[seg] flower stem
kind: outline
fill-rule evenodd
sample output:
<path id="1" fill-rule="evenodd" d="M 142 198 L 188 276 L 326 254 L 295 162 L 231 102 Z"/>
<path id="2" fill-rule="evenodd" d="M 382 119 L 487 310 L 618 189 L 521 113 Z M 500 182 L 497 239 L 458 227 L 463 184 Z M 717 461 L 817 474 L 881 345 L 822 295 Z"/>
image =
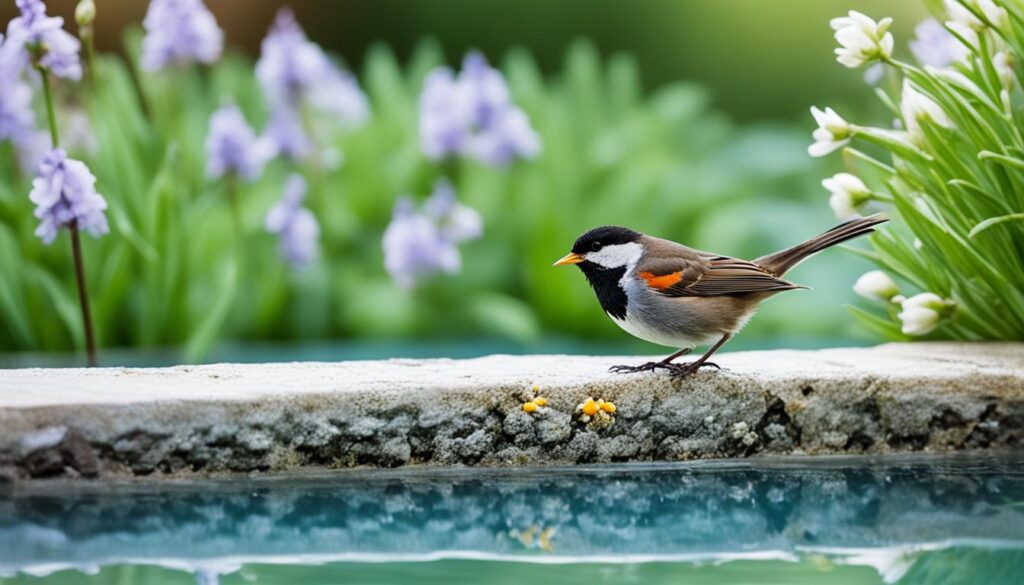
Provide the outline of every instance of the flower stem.
<path id="1" fill-rule="evenodd" d="M 84 263 L 82 258 L 81 245 L 77 219 L 73 219 L 68 225 L 71 236 L 73 258 L 76 275 L 76 280 L 83 320 L 88 365 L 94 368 L 97 364 L 97 355 L 89 302 L 86 284 Z M 41 75 L 53 149 L 60 145 L 53 97 L 48 72 L 43 68 L 38 68 Z"/>
<path id="2" fill-rule="evenodd" d="M 238 178 L 232 173 L 225 177 L 227 196 L 231 210 L 233 227 L 236 244 L 240 251 L 243 237 L 243 229 L 241 211 L 238 190 Z"/>
<path id="3" fill-rule="evenodd" d="M 71 236 L 74 262 L 76 274 L 76 279 L 84 325 L 88 365 L 94 368 L 97 364 L 97 357 L 87 288 L 86 286 L 84 264 L 81 251 L 80 235 L 76 219 L 69 224 Z"/>
<path id="4" fill-rule="evenodd" d="M 91 88 L 95 90 L 97 81 L 96 80 L 97 70 L 96 72 L 94 45 L 94 32 L 91 24 L 87 27 L 83 27 L 80 32 L 80 37 L 83 42 L 86 59 L 87 69 L 87 78 Z"/>
<path id="5" fill-rule="evenodd" d="M 59 147 L 59 140 L 54 103 L 50 81 L 48 71 L 44 68 L 38 67 L 41 76 L 48 119 L 52 145 L 53 149 Z"/>

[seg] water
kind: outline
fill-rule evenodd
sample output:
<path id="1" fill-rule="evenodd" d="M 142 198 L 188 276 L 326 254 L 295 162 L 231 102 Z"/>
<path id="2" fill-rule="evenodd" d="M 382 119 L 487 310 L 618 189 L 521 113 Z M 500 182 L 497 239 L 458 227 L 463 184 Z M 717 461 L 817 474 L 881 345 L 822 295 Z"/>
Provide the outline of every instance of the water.
<path id="1" fill-rule="evenodd" d="M 1024 456 L 878 459 L 783 459 L 545 469 L 352 471 L 286 478 L 131 483 L 117 486 L 94 484 L 33 486 L 0 497 L 0 584 L 268 583 L 273 584 L 493 583 L 638 584 L 807 583 L 1024 584 Z"/>

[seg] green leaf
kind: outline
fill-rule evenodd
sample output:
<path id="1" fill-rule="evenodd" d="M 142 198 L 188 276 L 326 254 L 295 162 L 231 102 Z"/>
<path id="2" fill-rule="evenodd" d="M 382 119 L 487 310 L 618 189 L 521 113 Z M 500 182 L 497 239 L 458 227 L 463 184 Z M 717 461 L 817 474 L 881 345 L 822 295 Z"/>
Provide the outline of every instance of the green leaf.
<path id="1" fill-rule="evenodd" d="M 75 347 L 80 348 L 84 347 L 84 336 L 79 303 L 76 297 L 45 269 L 34 264 L 26 264 L 27 274 L 37 285 L 41 287 L 48 298 L 52 308 L 60 318 L 70 336 Z"/>
<path id="2" fill-rule="evenodd" d="M 1016 213 L 987 219 L 974 226 L 969 232 L 968 237 L 972 238 L 991 227 L 1005 222 L 1016 221 L 1024 221 L 1024 213 Z"/>
<path id="3" fill-rule="evenodd" d="M 218 283 L 214 300 L 204 312 L 201 319 L 195 329 L 186 342 L 185 347 L 185 356 L 187 362 L 196 362 L 202 359 L 214 342 L 227 318 L 238 289 L 238 280 L 239 272 L 236 258 L 232 255 L 228 255 Z"/>
<path id="4" fill-rule="evenodd" d="M 535 342 L 540 334 L 540 325 L 531 307 L 522 301 L 506 295 L 494 293 L 479 296 L 473 299 L 469 309 L 474 318 L 476 326 L 481 332 L 509 338 L 524 343 Z"/>
<path id="5" fill-rule="evenodd" d="M 1008 156 L 989 151 L 982 151 L 977 154 L 979 160 L 990 160 L 1018 170 L 1024 170 L 1024 161 L 1015 157 Z"/>
<path id="6" fill-rule="evenodd" d="M 28 321 L 29 316 L 24 299 L 24 290 L 25 284 L 22 277 L 17 246 L 13 233 L 8 227 L 0 222 L 0 267 L 3 267 L 3 278 L 0 278 L 0 319 L 6 323 L 14 335 L 16 342 L 26 349 L 35 347 L 35 339 Z"/>
<path id="7" fill-rule="evenodd" d="M 896 340 L 906 340 L 910 338 L 902 333 L 900 324 L 889 319 L 884 318 L 855 306 L 847 305 L 845 308 L 867 328 L 889 339 Z"/>

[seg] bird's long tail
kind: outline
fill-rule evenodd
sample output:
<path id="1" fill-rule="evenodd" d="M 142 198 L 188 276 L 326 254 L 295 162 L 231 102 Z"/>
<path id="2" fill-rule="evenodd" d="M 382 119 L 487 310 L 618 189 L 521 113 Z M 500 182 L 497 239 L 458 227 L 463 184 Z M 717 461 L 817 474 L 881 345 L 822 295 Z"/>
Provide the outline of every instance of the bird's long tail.
<path id="1" fill-rule="evenodd" d="M 784 250 L 759 258 L 753 262 L 777 276 L 781 276 L 805 259 L 818 252 L 832 246 L 874 231 L 874 227 L 889 220 L 880 214 L 856 219 L 845 222 L 820 235 L 805 242 Z"/>

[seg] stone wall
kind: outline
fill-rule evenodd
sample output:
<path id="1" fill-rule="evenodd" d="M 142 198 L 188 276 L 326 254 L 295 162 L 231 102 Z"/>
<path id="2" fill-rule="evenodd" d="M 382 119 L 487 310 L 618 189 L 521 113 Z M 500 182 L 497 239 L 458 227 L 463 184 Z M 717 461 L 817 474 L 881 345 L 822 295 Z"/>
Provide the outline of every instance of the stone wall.
<path id="1" fill-rule="evenodd" d="M 723 370 L 709 369 L 682 381 L 662 373 L 610 374 L 608 365 L 643 362 L 642 358 L 558 356 L 494 356 L 470 360 L 399 360 L 358 362 L 190 366 L 160 369 L 29 369 L 0 371 L 0 483 L 40 477 L 118 477 L 157 474 L 182 475 L 364 466 L 502 466 L 741 457 L 764 454 L 847 454 L 1011 448 L 1024 440 L 1024 346 L 1013 344 L 918 343 L 885 345 L 872 348 L 728 353 L 716 358 Z M 585 418 L 576 408 L 589 397 L 614 403 L 614 413 Z M 528 413 L 522 404 L 542 395 L 547 403 Z"/>

